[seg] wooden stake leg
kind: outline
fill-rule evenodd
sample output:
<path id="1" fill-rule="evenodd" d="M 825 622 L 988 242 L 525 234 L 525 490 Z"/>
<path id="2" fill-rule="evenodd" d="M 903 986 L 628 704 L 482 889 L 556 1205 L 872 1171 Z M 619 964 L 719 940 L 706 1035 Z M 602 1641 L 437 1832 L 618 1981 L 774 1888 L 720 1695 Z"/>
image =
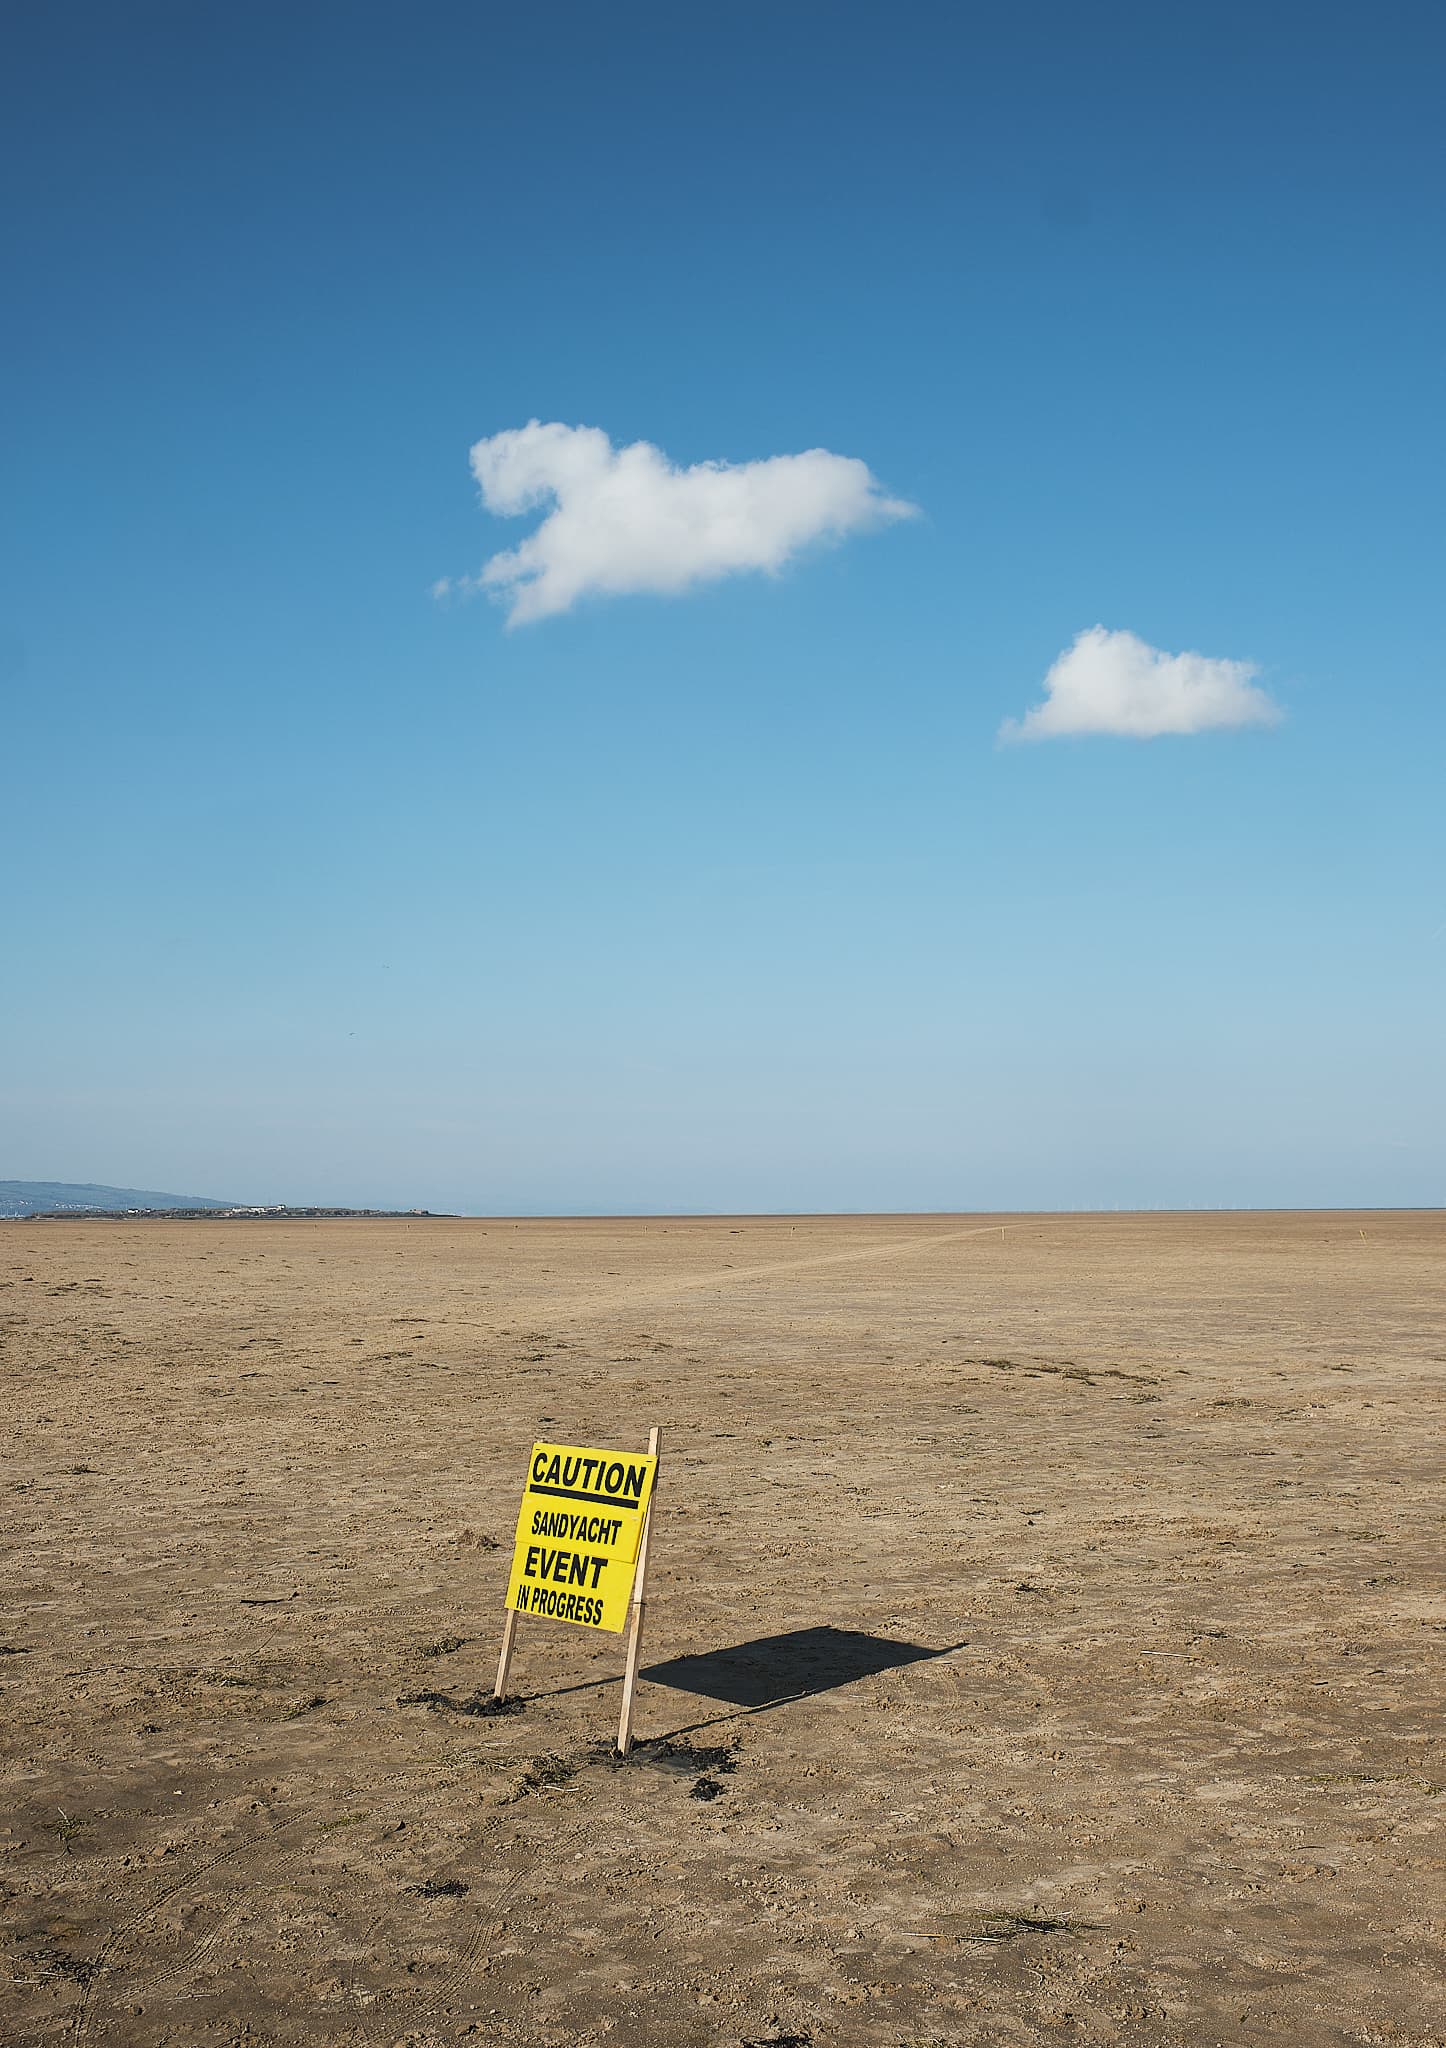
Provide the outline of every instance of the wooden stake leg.
<path id="1" fill-rule="evenodd" d="M 514 1647 L 518 1618 L 517 1610 L 509 1607 L 506 1611 L 494 1692 L 494 1697 L 501 1700 L 505 1695 L 510 1663 Z"/>
<path id="2" fill-rule="evenodd" d="M 639 1670 L 645 1605 L 645 1584 L 651 1533 L 653 1505 L 656 1500 L 657 1474 L 641 1537 L 633 1590 L 630 1639 L 628 1648 L 617 1746 L 620 1754 L 626 1758 L 632 1746 L 632 1726 L 634 1703 Z M 661 1431 L 655 1426 L 649 1433 L 648 1455 L 657 1458 Z"/>

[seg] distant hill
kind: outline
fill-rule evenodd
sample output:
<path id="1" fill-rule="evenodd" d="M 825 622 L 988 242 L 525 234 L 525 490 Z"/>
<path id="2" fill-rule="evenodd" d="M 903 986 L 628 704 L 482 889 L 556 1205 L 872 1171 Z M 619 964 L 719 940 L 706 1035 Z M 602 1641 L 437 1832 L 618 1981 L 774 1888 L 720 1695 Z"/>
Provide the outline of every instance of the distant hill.
<path id="1" fill-rule="evenodd" d="M 199 1211 L 222 1210 L 233 1206 L 223 1201 L 102 1185 L 0 1180 L 0 1217 L 21 1217 L 43 1213 L 142 1210 L 180 1210 Z"/>

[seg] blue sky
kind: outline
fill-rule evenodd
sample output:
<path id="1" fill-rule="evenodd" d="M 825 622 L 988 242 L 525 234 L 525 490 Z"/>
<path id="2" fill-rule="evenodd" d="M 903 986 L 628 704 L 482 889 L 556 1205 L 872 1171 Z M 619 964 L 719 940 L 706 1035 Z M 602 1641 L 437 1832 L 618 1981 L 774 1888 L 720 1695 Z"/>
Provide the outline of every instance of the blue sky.
<path id="1" fill-rule="evenodd" d="M 1434 1203 L 1446 1200 L 1446 804 L 1442 804 L 1443 14 L 1424 6 L 654 7 L 56 5 L 11 20 L 1 108 L 11 306 L 0 670 L 6 697 L 0 1172 L 237 1196 L 511 1211 Z M 460 585 L 547 520 L 485 511 L 468 450 L 536 419 L 652 445 L 681 469 L 829 450 L 914 508 L 674 592 L 590 590 L 529 623 Z M 1002 741 L 1080 634 L 1099 624 L 1264 696 L 1279 719 L 1144 739 L 1099 732 Z M 583 503 L 565 545 L 585 555 L 597 532 Z"/>

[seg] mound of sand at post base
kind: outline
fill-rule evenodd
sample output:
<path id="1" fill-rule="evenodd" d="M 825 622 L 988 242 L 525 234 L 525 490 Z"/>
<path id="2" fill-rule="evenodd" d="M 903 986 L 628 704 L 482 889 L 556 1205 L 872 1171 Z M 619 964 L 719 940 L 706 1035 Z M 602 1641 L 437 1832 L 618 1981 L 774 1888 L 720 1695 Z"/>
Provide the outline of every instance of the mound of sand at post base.
<path id="1" fill-rule="evenodd" d="M 1438 2043 L 1446 2026 L 1431 1946 L 1431 1831 L 1441 1815 L 1439 1466 L 1430 1426 L 1446 1325 L 1446 1226 L 1439 1214 L 0 1225 L 0 1310 L 12 1444 L 4 1493 L 0 2036 L 19 2042 L 658 2044 L 1049 2044 Z M 520 1713 L 467 1713 L 489 1690 L 524 1453 L 534 1437 L 641 1447 L 654 1421 L 665 1431 L 635 1762 L 611 1763 L 623 1639 L 525 1620 L 514 1665 Z"/>

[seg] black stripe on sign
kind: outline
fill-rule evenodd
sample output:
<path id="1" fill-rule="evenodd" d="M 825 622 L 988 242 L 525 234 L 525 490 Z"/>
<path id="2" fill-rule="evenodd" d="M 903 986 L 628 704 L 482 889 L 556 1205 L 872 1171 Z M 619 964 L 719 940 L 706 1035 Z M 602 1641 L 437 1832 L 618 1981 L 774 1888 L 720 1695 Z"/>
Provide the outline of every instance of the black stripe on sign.
<path id="1" fill-rule="evenodd" d="M 529 1480 L 527 1491 L 559 1498 L 600 1504 L 637 1511 L 639 1504 L 637 1500 L 602 1493 L 588 1492 L 556 1486 L 545 1485 Z"/>

